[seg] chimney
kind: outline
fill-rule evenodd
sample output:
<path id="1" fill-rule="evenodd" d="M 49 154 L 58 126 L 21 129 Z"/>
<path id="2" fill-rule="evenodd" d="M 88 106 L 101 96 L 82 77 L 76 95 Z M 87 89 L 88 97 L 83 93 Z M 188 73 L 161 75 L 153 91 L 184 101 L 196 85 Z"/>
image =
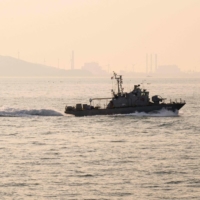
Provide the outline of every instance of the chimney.
<path id="1" fill-rule="evenodd" d="M 71 70 L 74 70 L 74 51 L 72 51 L 71 64 Z"/>
<path id="2" fill-rule="evenodd" d="M 155 73 L 157 70 L 157 54 L 155 54 Z"/>
<path id="3" fill-rule="evenodd" d="M 148 54 L 146 54 L 146 74 L 148 74 Z"/>

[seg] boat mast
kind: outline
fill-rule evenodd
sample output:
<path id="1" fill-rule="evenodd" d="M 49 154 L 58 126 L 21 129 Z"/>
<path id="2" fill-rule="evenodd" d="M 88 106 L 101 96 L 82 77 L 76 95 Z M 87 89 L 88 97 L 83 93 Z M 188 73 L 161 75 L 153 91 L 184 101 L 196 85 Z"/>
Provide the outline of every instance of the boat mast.
<path id="1" fill-rule="evenodd" d="M 121 95 L 123 95 L 123 89 L 125 88 L 122 88 L 122 82 L 123 84 L 122 75 L 118 75 L 113 71 L 114 76 L 117 82 L 118 89 L 118 93 L 119 97 Z"/>

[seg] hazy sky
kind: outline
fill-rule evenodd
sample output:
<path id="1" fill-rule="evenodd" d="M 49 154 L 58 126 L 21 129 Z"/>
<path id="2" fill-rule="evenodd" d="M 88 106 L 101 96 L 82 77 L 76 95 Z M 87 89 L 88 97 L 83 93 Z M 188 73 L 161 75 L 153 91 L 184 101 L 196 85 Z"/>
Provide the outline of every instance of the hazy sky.
<path id="1" fill-rule="evenodd" d="M 75 67 L 80 68 L 85 62 L 96 61 L 104 68 L 109 64 L 112 69 L 130 69 L 133 63 L 139 71 L 145 70 L 146 54 L 158 54 L 158 64 L 176 64 L 183 70 L 196 69 L 200 72 L 200 0 L 0 0 L 0 55 L 18 57 L 18 52 L 21 59 L 33 62 L 44 63 L 44 58 L 47 65 L 58 66 L 58 58 L 59 60 L 59 66 L 63 68 L 70 68 L 70 54 L 73 49 L 75 53 Z"/>

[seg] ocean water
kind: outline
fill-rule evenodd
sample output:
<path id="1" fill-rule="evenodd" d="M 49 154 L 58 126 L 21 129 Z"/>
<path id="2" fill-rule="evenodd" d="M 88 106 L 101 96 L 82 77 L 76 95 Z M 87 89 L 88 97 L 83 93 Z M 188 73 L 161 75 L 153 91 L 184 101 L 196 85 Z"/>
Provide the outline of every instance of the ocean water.
<path id="1" fill-rule="evenodd" d="M 112 82 L 109 77 L 107 78 L 0 78 L 0 189 L 0 199 L 138 199 L 142 200 L 161 199 L 200 199 L 200 127 L 199 123 L 200 119 L 200 79 L 163 79 L 149 78 L 145 81 L 142 79 L 124 78 L 125 91 L 131 90 L 134 84 L 143 83 L 142 86 L 149 90 L 151 96 L 157 94 L 168 99 L 182 99 L 187 102 L 178 114 L 163 110 L 155 114 L 136 113 L 125 115 L 78 117 L 64 114 L 65 105 L 73 105 L 77 103 L 87 103 L 90 97 L 111 97 Z"/>

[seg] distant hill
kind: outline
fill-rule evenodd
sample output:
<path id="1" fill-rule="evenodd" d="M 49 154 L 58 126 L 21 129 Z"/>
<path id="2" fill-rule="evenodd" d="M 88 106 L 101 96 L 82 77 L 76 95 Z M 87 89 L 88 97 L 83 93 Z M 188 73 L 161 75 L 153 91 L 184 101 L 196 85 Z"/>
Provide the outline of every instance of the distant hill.
<path id="1" fill-rule="evenodd" d="M 13 77 L 28 77 L 35 76 L 33 77 L 53 76 L 65 76 L 69 77 L 69 76 L 73 77 L 78 76 L 92 76 L 92 75 L 89 71 L 80 69 L 71 70 L 57 69 L 53 67 L 40 64 L 33 63 L 25 61 L 11 57 L 7 56 L 0 56 L 0 76 Z"/>

